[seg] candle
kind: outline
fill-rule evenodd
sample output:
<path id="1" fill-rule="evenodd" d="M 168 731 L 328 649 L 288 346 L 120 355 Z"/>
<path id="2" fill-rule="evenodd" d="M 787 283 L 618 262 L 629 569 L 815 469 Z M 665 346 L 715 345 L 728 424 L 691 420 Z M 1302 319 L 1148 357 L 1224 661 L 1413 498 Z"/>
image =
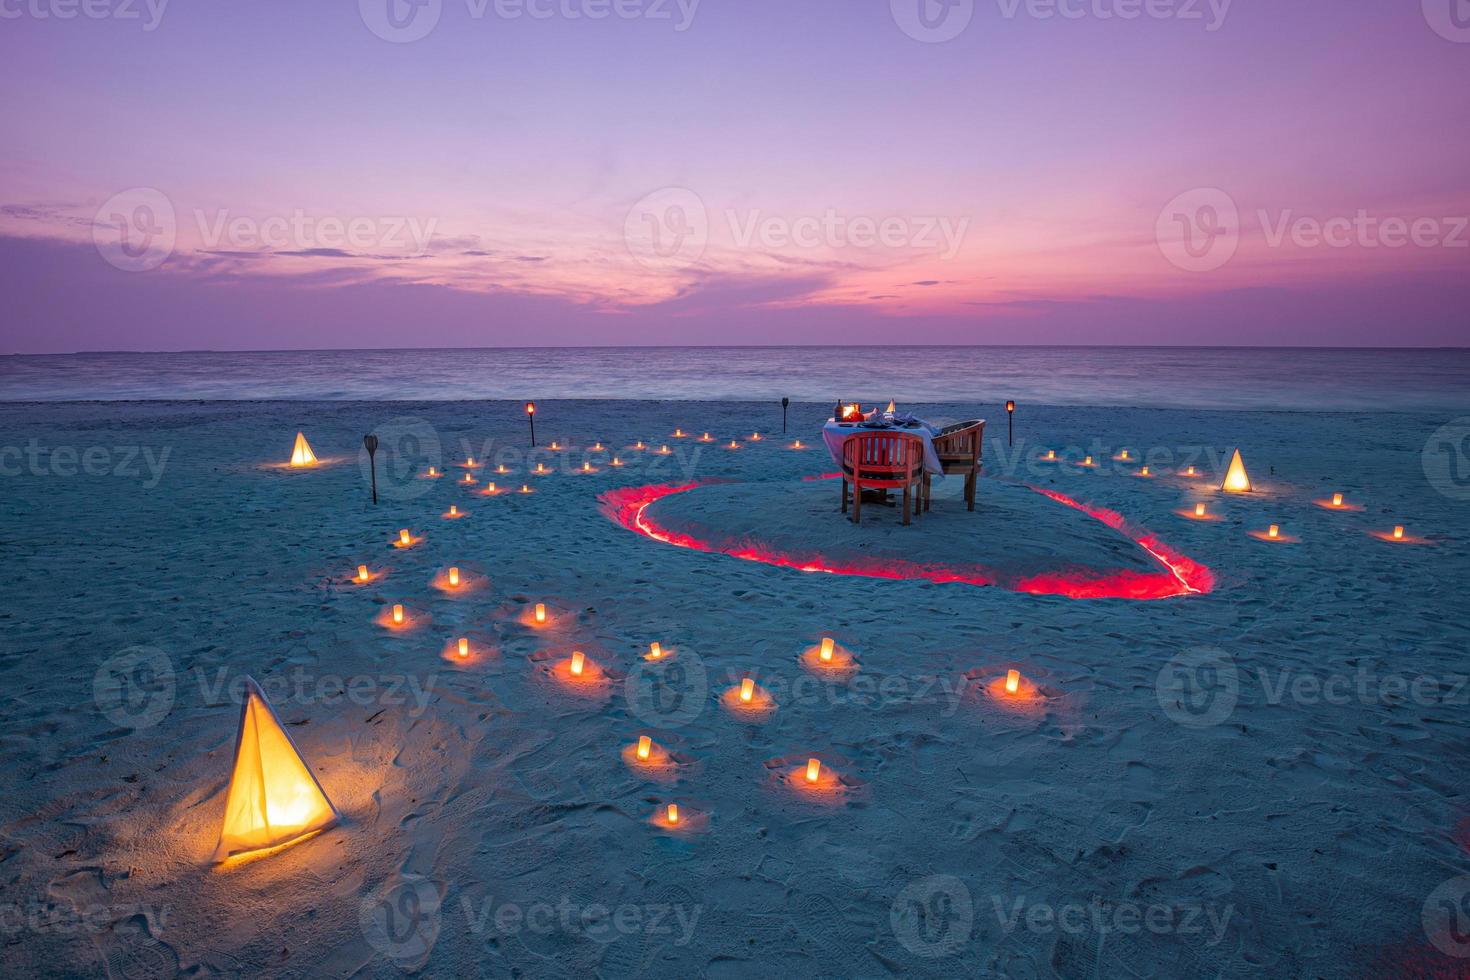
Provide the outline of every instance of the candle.
<path id="1" fill-rule="evenodd" d="M 463 478 L 462 483 L 469 485 L 474 483 L 474 479 L 472 475 L 467 472 Z"/>
<path id="2" fill-rule="evenodd" d="M 614 467 L 619 467 L 624 466 L 622 462 L 618 457 L 614 456 L 612 460 L 610 465 Z"/>
<path id="3" fill-rule="evenodd" d="M 741 683 L 739 698 L 743 702 L 751 702 L 754 695 L 754 681 L 750 678 L 744 678 Z"/>
<path id="4" fill-rule="evenodd" d="M 1393 530 L 1393 538 L 1402 540 L 1404 537 L 1404 526 L 1395 526 Z"/>
<path id="5" fill-rule="evenodd" d="M 539 624 L 544 624 L 547 620 L 546 608 L 544 603 L 537 603 L 534 608 L 534 621 Z"/>
<path id="6" fill-rule="evenodd" d="M 582 676 L 585 666 L 585 657 L 582 651 L 574 651 L 571 658 L 570 671 L 573 676 Z"/>
<path id="7" fill-rule="evenodd" d="M 468 639 L 463 637 L 458 639 L 457 643 L 458 655 L 462 658 L 467 657 L 469 653 L 469 643 Z"/>
<path id="8" fill-rule="evenodd" d="M 803 449 L 800 439 L 795 440 L 793 448 L 798 449 Z"/>
<path id="9" fill-rule="evenodd" d="M 486 491 L 487 494 L 495 494 L 497 491 L 496 485 L 493 481 L 487 484 Z"/>
<path id="10" fill-rule="evenodd" d="M 477 466 L 475 459 L 471 456 L 467 459 L 466 466 L 472 468 Z"/>
<path id="11" fill-rule="evenodd" d="M 1196 517 L 1202 517 L 1206 516 L 1206 505 L 1203 503 L 1197 503 L 1195 506 L 1194 513 Z"/>
<path id="12" fill-rule="evenodd" d="M 1196 472 L 1195 467 L 1192 465 L 1187 468 L 1186 473 L 1187 476 L 1194 476 Z"/>
<path id="13" fill-rule="evenodd" d="M 497 465 L 497 474 L 504 474 L 508 473 L 508 468 L 503 464 Z"/>
<path id="14" fill-rule="evenodd" d="M 528 494 L 532 492 L 528 485 L 524 484 L 523 485 L 520 492 L 524 494 Z"/>
<path id="15" fill-rule="evenodd" d="M 702 434 L 701 441 L 709 442 L 713 439 L 707 431 Z"/>
<path id="16" fill-rule="evenodd" d="M 834 647 L 834 640 L 829 637 L 825 637 L 821 641 L 819 656 L 823 662 L 829 662 L 833 659 Z"/>
<path id="17" fill-rule="evenodd" d="M 670 451 L 667 444 L 663 444 L 658 452 L 661 454 L 669 454 Z"/>
<path id="18" fill-rule="evenodd" d="M 733 438 L 727 447 L 733 449 L 738 448 L 738 444 Z"/>
<path id="19" fill-rule="evenodd" d="M 367 565 L 359 565 L 357 571 L 357 579 L 361 582 L 366 582 L 369 578 L 369 573 Z"/>
<path id="20" fill-rule="evenodd" d="M 1334 493 L 1332 497 L 1332 506 L 1337 507 L 1342 507 L 1344 500 L 1344 495 L 1341 493 Z"/>
<path id="21" fill-rule="evenodd" d="M 536 467 L 536 472 L 539 476 L 546 472 L 544 464 L 538 463 Z"/>
<path id="22" fill-rule="evenodd" d="M 1019 689 L 1020 675 L 1018 670 L 1014 669 L 1010 669 L 1007 673 L 1005 685 L 1005 689 L 1008 694 L 1016 694 Z"/>
<path id="23" fill-rule="evenodd" d="M 650 736 L 640 736 L 637 745 L 637 757 L 641 760 L 646 760 L 650 757 L 652 744 Z"/>
<path id="24" fill-rule="evenodd" d="M 760 441 L 761 437 L 759 433 L 752 433 L 751 440 L 754 441 Z"/>
<path id="25" fill-rule="evenodd" d="M 651 659 L 658 659 L 662 657 L 663 653 L 660 642 L 654 640 L 650 645 L 649 655 Z"/>
<path id="26" fill-rule="evenodd" d="M 395 624 L 402 624 L 404 621 L 404 607 L 400 604 L 394 604 L 392 612 L 392 619 Z"/>
<path id="27" fill-rule="evenodd" d="M 554 438 L 551 442 L 551 449 L 559 449 L 562 447 Z"/>
<path id="28" fill-rule="evenodd" d="M 643 450 L 646 448 L 644 443 L 641 440 L 635 443 L 635 450 Z"/>
<path id="29" fill-rule="evenodd" d="M 1123 449 L 1119 455 L 1119 459 L 1125 461 L 1129 460 L 1129 454 L 1127 449 Z"/>
<path id="30" fill-rule="evenodd" d="M 1056 458 L 1056 454 L 1055 450 L 1048 450 L 1046 457 L 1047 461 L 1054 461 Z"/>
<path id="31" fill-rule="evenodd" d="M 438 475 L 436 467 L 431 466 L 428 472 L 428 476 L 433 477 L 437 477 Z"/>
<path id="32" fill-rule="evenodd" d="M 821 765 L 818 759 L 812 758 L 807 761 L 805 776 L 808 783 L 814 783 L 818 781 Z"/>
<path id="33" fill-rule="evenodd" d="M 448 582 L 451 587 L 458 587 L 460 583 L 460 571 L 458 567 L 450 567 L 448 574 Z"/>
<path id="34" fill-rule="evenodd" d="M 1084 460 L 1083 466 L 1093 466 L 1093 458 L 1091 455 L 1087 455 Z"/>
<path id="35" fill-rule="evenodd" d="M 399 543 L 403 546 L 408 546 L 411 542 L 411 537 L 410 532 L 406 529 L 401 529 L 399 533 Z"/>
<path id="36" fill-rule="evenodd" d="M 1268 537 L 1274 539 L 1279 538 L 1280 532 L 1279 524 L 1271 524 L 1268 529 Z"/>
<path id="37" fill-rule="evenodd" d="M 458 512 L 457 505 L 451 505 L 449 512 L 451 517 L 455 517 L 459 516 Z"/>
<path id="38" fill-rule="evenodd" d="M 676 428 L 676 432 L 673 434 L 677 438 L 683 438 L 685 435 L 681 428 Z"/>
<path id="39" fill-rule="evenodd" d="M 592 467 L 591 466 L 590 461 L 584 461 L 583 468 L 583 472 L 591 472 Z"/>
<path id="40" fill-rule="evenodd" d="M 1150 475 L 1150 468 L 1146 465 L 1141 468 L 1141 475 L 1146 477 Z"/>
<path id="41" fill-rule="evenodd" d="M 667 822 L 672 825 L 678 823 L 679 819 L 679 812 L 677 804 L 671 803 L 667 805 L 666 813 L 667 817 Z"/>

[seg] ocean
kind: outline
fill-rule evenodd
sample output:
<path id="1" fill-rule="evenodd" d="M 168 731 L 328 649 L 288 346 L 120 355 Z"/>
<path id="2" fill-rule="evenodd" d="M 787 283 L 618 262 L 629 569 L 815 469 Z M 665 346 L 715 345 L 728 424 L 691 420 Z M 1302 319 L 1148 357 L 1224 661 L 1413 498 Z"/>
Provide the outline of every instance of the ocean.
<path id="1" fill-rule="evenodd" d="M 1018 347 L 825 347 L 531 348 L 259 352 L 95 353 L 0 356 L 0 401 L 151 400 L 418 400 L 532 399 L 777 400 L 824 403 L 838 400 L 985 403 L 1010 399 L 1032 405 L 1343 411 L 1454 411 L 1470 409 L 1470 349 Z"/>

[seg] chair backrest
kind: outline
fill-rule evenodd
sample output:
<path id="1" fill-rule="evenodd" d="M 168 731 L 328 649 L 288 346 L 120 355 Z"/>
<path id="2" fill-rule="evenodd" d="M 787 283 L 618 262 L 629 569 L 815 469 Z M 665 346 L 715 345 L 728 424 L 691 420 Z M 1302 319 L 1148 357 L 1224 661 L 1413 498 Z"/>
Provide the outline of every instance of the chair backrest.
<path id="1" fill-rule="evenodd" d="M 843 470 L 861 477 L 864 482 L 875 480 L 895 480 L 911 478 L 922 469 L 924 453 L 923 442 L 918 436 L 904 433 L 876 432 L 862 432 L 852 436 L 843 443 Z"/>
<path id="2" fill-rule="evenodd" d="M 947 428 L 934 438 L 935 451 L 943 463 L 978 466 L 980 460 L 983 442 L 984 420 L 973 420 Z"/>

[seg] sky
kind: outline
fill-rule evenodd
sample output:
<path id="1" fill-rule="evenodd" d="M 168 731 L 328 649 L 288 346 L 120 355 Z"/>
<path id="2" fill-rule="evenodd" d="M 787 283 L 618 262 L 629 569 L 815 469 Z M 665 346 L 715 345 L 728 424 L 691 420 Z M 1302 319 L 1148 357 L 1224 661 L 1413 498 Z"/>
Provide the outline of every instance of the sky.
<path id="1" fill-rule="evenodd" d="M 0 353 L 136 350 L 568 345 L 985 343 L 1372 346 L 1464 346 L 1470 330 L 1470 0 L 678 0 L 254 0 L 246 5 L 135 0 L 0 0 L 0 133 Z"/>

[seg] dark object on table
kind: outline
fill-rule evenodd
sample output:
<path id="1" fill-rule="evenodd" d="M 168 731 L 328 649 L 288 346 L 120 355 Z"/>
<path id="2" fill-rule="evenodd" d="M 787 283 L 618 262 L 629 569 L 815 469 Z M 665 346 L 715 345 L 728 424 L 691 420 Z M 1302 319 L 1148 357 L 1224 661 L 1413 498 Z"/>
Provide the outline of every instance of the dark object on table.
<path id="1" fill-rule="evenodd" d="M 974 510 L 977 484 L 980 471 L 985 420 L 968 420 L 944 428 L 932 441 L 944 475 L 965 475 L 964 494 L 970 512 Z M 922 492 L 924 510 L 929 511 L 931 502 L 931 476 L 927 471 L 924 475 Z"/>
<path id="2" fill-rule="evenodd" d="M 371 483 L 372 489 L 372 498 L 374 505 L 377 505 L 375 461 L 375 454 L 379 445 L 379 441 L 376 435 L 370 434 L 363 437 L 364 446 L 369 454 L 370 460 Z"/>

